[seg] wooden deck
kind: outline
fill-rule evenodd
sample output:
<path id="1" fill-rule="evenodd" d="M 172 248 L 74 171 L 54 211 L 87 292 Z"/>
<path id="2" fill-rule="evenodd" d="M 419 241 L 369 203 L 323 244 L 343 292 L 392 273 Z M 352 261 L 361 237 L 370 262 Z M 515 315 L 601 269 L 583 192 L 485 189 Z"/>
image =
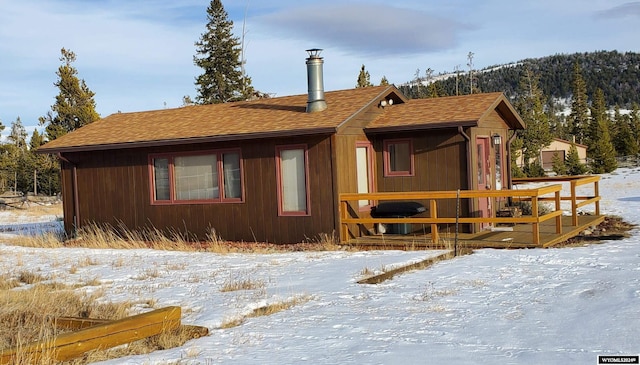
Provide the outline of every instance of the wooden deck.
<path id="1" fill-rule="evenodd" d="M 520 248 L 547 247 L 556 245 L 578 235 L 588 227 L 597 225 L 604 220 L 604 216 L 600 215 L 599 175 L 588 176 L 567 176 L 537 179 L 519 179 L 518 184 L 529 182 L 543 183 L 542 186 L 525 189 L 402 192 L 364 193 L 350 193 L 340 194 L 340 242 L 347 245 L 354 245 L 360 248 L 382 249 L 386 248 L 401 249 L 452 248 Z M 490 216 L 445 216 L 438 208 L 442 201 L 456 199 L 456 206 L 481 199 L 523 202 L 530 202 L 530 215 L 512 214 L 496 217 L 495 212 Z M 428 207 L 425 213 L 406 217 L 375 217 L 364 215 L 354 207 L 355 202 L 363 200 L 376 201 L 424 201 Z M 421 226 L 426 228 L 419 234 L 397 235 L 370 235 L 372 225 L 379 224 L 411 224 L 413 229 Z M 476 233 L 461 233 L 457 237 L 451 227 L 455 225 L 471 225 Z M 593 206 L 593 215 L 583 215 L 577 210 L 586 206 Z M 592 191 L 586 195 L 577 195 L 577 188 L 583 186 Z M 561 206 L 563 201 L 570 204 L 570 209 L 564 211 Z M 497 228 L 480 231 L 481 224 Z M 562 183 L 569 183 L 568 189 L 563 189 Z M 547 204 L 547 209 L 540 209 L 543 202 Z"/>
<path id="2" fill-rule="evenodd" d="M 572 226 L 573 218 L 569 216 L 562 216 L 562 233 L 557 235 L 555 222 L 551 220 L 541 223 L 539 227 L 539 236 L 540 242 L 537 246 L 533 243 L 532 224 L 520 224 L 510 227 L 498 227 L 492 231 L 488 230 L 477 233 L 459 233 L 458 238 L 458 248 L 537 248 L 554 246 L 576 236 L 589 227 L 598 225 L 606 218 L 602 215 L 578 215 L 578 225 Z M 455 232 L 439 232 L 440 243 L 434 245 L 430 234 L 386 235 L 375 235 L 359 237 L 348 241 L 343 244 L 359 247 L 359 249 L 398 249 L 409 250 L 432 249 L 452 248 L 455 241 Z"/>

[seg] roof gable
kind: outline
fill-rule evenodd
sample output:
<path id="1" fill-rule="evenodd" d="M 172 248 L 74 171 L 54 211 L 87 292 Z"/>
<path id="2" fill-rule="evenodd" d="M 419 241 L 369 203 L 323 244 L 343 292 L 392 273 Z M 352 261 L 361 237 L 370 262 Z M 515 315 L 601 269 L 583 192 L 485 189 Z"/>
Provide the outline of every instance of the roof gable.
<path id="1" fill-rule="evenodd" d="M 306 113 L 307 94 L 249 101 L 219 104 L 191 106 L 172 109 L 127 113 L 116 113 L 85 126 L 40 147 L 38 152 L 51 153 L 70 151 L 77 151 L 192 143 L 211 141 L 234 140 L 290 135 L 334 133 L 341 124 L 345 123 L 363 108 L 392 93 L 401 95 L 395 86 L 380 86 L 328 92 L 324 95 L 329 108 L 321 112 Z"/>
<path id="2" fill-rule="evenodd" d="M 490 113 L 494 111 L 498 112 L 508 125 L 514 129 L 524 129 L 524 123 L 502 92 L 489 93 L 421 99 L 412 99 L 403 104 L 389 107 L 375 120 L 368 125 L 366 129 L 371 132 L 380 132 L 392 130 L 404 130 L 446 128 L 461 126 L 476 126 Z"/>

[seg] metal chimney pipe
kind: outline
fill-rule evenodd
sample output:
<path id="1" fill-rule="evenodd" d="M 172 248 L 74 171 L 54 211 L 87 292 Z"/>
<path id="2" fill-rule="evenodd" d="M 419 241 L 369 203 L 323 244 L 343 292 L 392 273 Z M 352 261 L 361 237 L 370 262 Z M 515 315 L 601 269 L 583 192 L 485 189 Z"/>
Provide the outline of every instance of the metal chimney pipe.
<path id="1" fill-rule="evenodd" d="M 323 58 L 319 56 L 322 49 L 309 49 L 305 51 L 310 55 L 306 60 L 308 84 L 308 100 L 306 110 L 307 113 L 319 112 L 325 110 L 327 107 L 324 94 L 323 77 Z"/>

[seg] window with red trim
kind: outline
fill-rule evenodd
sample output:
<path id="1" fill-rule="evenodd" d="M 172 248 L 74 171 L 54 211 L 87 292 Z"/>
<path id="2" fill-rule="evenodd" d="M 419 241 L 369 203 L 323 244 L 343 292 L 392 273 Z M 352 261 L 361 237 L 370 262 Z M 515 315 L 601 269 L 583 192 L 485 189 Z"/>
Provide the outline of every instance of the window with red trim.
<path id="1" fill-rule="evenodd" d="M 414 176 L 414 159 L 413 148 L 411 139 L 396 139 L 394 140 L 385 140 L 383 145 L 384 167 L 384 176 Z"/>
<path id="2" fill-rule="evenodd" d="M 279 215 L 309 215 L 309 211 L 310 201 L 308 183 L 309 178 L 308 167 L 308 154 L 306 145 L 288 145 L 276 147 L 276 158 L 278 194 L 278 211 Z"/>
<path id="3" fill-rule="evenodd" d="M 150 155 L 149 163 L 152 188 L 151 193 L 151 202 L 157 204 L 175 204 L 229 202 L 243 202 L 242 160 L 240 150 L 224 150 L 222 151 L 205 151 L 198 153 L 186 153 Z"/>

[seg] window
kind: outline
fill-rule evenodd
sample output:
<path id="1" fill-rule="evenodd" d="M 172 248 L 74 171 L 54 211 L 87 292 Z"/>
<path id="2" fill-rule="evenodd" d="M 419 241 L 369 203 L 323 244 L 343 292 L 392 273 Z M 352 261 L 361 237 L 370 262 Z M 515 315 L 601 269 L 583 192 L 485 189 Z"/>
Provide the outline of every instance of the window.
<path id="1" fill-rule="evenodd" d="M 477 165 L 478 181 L 478 185 L 486 185 L 485 178 L 485 173 L 486 169 L 485 164 L 485 160 L 486 156 L 485 155 L 484 145 L 482 142 L 478 142 L 477 145 Z"/>
<path id="2" fill-rule="evenodd" d="M 276 156 L 278 193 L 279 215 L 309 215 L 308 174 L 307 150 L 305 145 L 296 145 L 294 146 L 280 146 L 276 148 Z"/>
<path id="3" fill-rule="evenodd" d="M 174 158 L 175 194 L 177 200 L 209 200 L 219 198 L 219 192 L 217 168 L 217 154 L 210 155 L 188 156 L 179 156 Z"/>
<path id="4" fill-rule="evenodd" d="M 186 203 L 231 202 L 242 202 L 242 181 L 240 152 L 235 150 L 227 151 L 209 151 L 197 154 L 150 155 L 150 164 L 152 180 L 152 202 L 157 204 Z"/>
<path id="5" fill-rule="evenodd" d="M 401 140 L 388 140 L 384 141 L 384 153 L 383 151 L 384 159 L 384 176 L 414 176 L 414 171 L 413 152 L 412 141 L 409 139 L 403 139 Z"/>
<path id="6" fill-rule="evenodd" d="M 158 158 L 154 160 L 155 200 L 169 200 L 170 198 L 169 170 L 168 159 L 166 158 Z"/>
<path id="7" fill-rule="evenodd" d="M 373 192 L 373 158 L 372 147 L 369 142 L 356 142 L 356 167 L 357 189 L 357 193 L 368 193 Z M 373 203 L 368 200 L 359 200 L 359 206 L 360 210 L 367 210 Z"/>
<path id="8" fill-rule="evenodd" d="M 495 164 L 496 178 L 495 189 L 497 190 L 501 190 L 502 188 L 503 183 L 502 170 L 502 144 L 497 144 L 499 145 L 495 145 Z"/>

